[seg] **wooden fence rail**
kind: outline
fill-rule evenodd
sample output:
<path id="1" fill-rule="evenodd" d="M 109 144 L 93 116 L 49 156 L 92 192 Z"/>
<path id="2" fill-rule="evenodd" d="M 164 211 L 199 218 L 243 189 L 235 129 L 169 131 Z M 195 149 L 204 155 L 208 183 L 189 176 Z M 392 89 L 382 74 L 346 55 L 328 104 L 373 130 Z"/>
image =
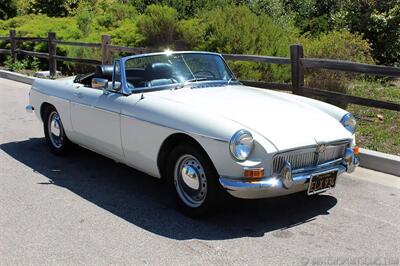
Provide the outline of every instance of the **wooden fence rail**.
<path id="1" fill-rule="evenodd" d="M 334 70 L 349 72 L 368 74 L 381 76 L 396 77 L 400 77 L 400 68 L 385 66 L 365 64 L 348 61 L 340 60 L 325 59 L 311 58 L 303 58 L 300 59 L 303 66 L 305 68 L 323 69 Z"/>
<path id="2" fill-rule="evenodd" d="M 278 90 L 292 91 L 292 93 L 309 97 L 321 97 L 326 99 L 344 103 L 348 103 L 392 110 L 400 111 L 400 104 L 364 98 L 331 91 L 322 90 L 317 88 L 309 88 L 304 85 L 304 69 L 324 69 L 338 71 L 350 72 L 389 77 L 400 77 L 400 68 L 366 64 L 342 60 L 323 59 L 315 58 L 304 58 L 304 51 L 302 46 L 297 44 L 290 47 L 290 57 L 263 56 L 255 55 L 223 54 L 223 56 L 226 60 L 237 61 L 243 61 L 284 65 L 290 65 L 291 71 L 291 83 L 277 83 L 249 80 L 242 80 L 243 84 L 260 88 Z M 5 41 L 10 43 L 10 49 L 0 49 L 0 54 L 4 54 L 11 55 L 12 60 L 15 62 L 18 54 L 48 59 L 49 61 L 49 70 L 51 77 L 55 76 L 57 67 L 57 61 L 62 61 L 93 65 L 104 64 L 111 64 L 113 52 L 122 52 L 134 54 L 141 54 L 155 51 L 147 48 L 129 47 L 119 46 L 111 44 L 111 36 L 102 34 L 100 43 L 91 43 L 57 40 L 55 33 L 49 32 L 47 38 L 29 37 L 16 37 L 16 30 L 10 30 L 9 36 L 0 36 L 0 41 Z M 101 60 L 78 58 L 73 58 L 65 56 L 57 55 L 57 45 L 64 45 L 100 49 L 101 53 Z M 48 53 L 28 51 L 17 48 L 21 42 L 40 42 L 47 43 L 48 47 Z"/>
<path id="3" fill-rule="evenodd" d="M 290 58 L 282 57 L 266 56 L 248 55 L 228 54 L 222 54 L 226 60 L 241 61 L 257 62 L 262 63 L 282 64 L 291 64 L 291 62 Z"/>

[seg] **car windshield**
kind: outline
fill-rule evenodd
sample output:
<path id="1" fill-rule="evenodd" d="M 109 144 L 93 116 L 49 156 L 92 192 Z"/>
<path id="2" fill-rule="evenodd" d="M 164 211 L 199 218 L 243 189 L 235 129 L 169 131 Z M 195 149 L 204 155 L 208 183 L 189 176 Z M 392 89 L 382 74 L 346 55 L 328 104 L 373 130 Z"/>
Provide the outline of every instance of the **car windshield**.
<path id="1" fill-rule="evenodd" d="M 125 67 L 127 87 L 132 90 L 139 88 L 148 88 L 164 86 L 184 85 L 190 82 L 211 81 L 216 81 L 229 83 L 235 80 L 234 76 L 220 55 L 204 53 L 177 53 L 167 54 L 163 54 L 149 55 L 141 57 L 136 57 L 126 60 Z"/>

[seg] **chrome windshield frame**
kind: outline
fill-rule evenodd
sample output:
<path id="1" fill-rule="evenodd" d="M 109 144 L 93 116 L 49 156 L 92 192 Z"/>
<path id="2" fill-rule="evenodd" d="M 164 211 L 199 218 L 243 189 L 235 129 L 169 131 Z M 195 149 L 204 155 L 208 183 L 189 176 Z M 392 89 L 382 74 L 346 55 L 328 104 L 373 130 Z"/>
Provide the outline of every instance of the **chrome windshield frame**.
<path id="1" fill-rule="evenodd" d="M 125 66 L 127 61 L 132 59 L 139 58 L 154 56 L 163 55 L 186 54 L 202 54 L 213 55 L 217 56 L 221 58 L 225 66 L 229 71 L 234 80 L 236 80 L 236 77 L 232 70 L 229 67 L 226 61 L 222 55 L 218 53 L 211 52 L 197 51 L 166 51 L 162 52 L 159 52 L 143 54 L 129 56 L 114 60 L 120 60 L 121 64 L 120 66 L 121 70 L 121 75 L 122 93 L 126 95 L 131 95 L 129 94 L 148 92 L 169 89 L 173 89 L 178 87 L 182 87 L 193 83 L 195 82 L 191 82 L 187 84 L 179 83 L 175 84 L 163 85 L 151 87 L 144 87 L 136 88 L 132 90 L 127 87 Z M 213 81 L 208 80 L 207 82 L 218 83 L 229 83 L 229 80 L 211 80 Z M 196 83 L 205 82 L 203 81 L 198 81 Z M 233 82 L 229 84 L 234 84 Z"/>

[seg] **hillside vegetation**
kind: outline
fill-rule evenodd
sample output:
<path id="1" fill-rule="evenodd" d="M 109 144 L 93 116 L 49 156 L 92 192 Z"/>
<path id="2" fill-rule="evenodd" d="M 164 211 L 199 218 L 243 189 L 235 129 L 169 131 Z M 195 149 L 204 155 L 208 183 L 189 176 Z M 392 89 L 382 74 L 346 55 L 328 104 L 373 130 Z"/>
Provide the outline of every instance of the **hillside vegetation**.
<path id="1" fill-rule="evenodd" d="M 339 58 L 390 65 L 400 65 L 400 0 L 321 0 L 199 0 L 195 1 L 189 0 L 1 0 L 0 11 L 0 35 L 7 35 L 9 29 L 17 29 L 18 35 L 44 37 L 49 30 L 57 33 L 57 37 L 66 40 L 77 40 L 91 42 L 99 42 L 101 33 L 112 35 L 113 44 L 128 46 L 144 46 L 158 49 L 169 48 L 180 48 L 231 53 L 262 54 L 268 55 L 287 56 L 290 44 L 300 42 L 306 46 L 306 55 L 313 56 Z M 280 81 L 288 80 L 288 73 L 287 69 L 268 66 L 266 70 L 257 65 L 241 64 L 236 67 L 244 76 Z M 91 57 L 97 57 L 96 50 L 61 47 L 59 53 L 64 54 Z M 47 49 L 42 45 L 25 44 L 35 50 L 39 51 Z M 7 47 L 8 43 L 2 42 L 0 48 Z M 254 69 L 262 70 L 255 74 Z M 349 44 L 353 49 L 347 50 Z"/>
<path id="2" fill-rule="evenodd" d="M 289 56 L 289 45 L 296 43 L 302 43 L 307 57 L 335 58 L 367 63 L 400 66 L 400 0 L 200 0 L 0 0 L 0 36 L 8 35 L 10 29 L 16 29 L 19 36 L 46 37 L 49 31 L 56 32 L 58 39 L 89 42 L 99 42 L 102 34 L 112 35 L 112 44 L 135 47 L 146 47 L 159 50 L 167 49 L 204 50 L 225 53 L 250 54 L 278 56 Z M 396 101 L 400 101 L 399 87 L 387 86 L 391 81 L 330 71 L 308 71 L 306 75 L 306 82 L 308 86 L 354 94 L 359 96 Z M 349 106 L 350 110 L 354 111 L 360 121 L 360 138 L 362 145 L 379 150 L 399 154 L 400 132 L 398 112 L 383 112 L 370 108 Z M 288 66 L 283 66 L 245 62 L 229 62 L 230 66 L 239 78 L 279 82 L 290 82 L 290 70 Z M 46 61 L 28 57 L 13 63 L 5 56 L 0 56 L 0 64 L 14 70 L 48 68 Z M 57 54 L 68 56 L 99 59 L 100 55 L 99 49 L 57 45 Z M 91 70 L 89 66 L 59 62 L 59 69 L 68 74 L 85 72 Z M 22 49 L 47 52 L 47 44 L 24 42 Z M 9 48 L 10 43 L 0 40 L 0 48 Z M 396 121 L 396 125 L 392 126 L 384 127 L 391 121 Z M 371 133 L 371 128 L 380 129 Z M 115 57 L 123 55 L 115 53 Z"/>

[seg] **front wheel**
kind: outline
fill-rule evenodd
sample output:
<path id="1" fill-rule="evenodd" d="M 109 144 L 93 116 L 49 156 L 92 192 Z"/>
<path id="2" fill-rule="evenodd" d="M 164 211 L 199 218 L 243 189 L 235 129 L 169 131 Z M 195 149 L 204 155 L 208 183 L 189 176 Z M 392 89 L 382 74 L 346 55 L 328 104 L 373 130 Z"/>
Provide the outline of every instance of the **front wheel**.
<path id="1" fill-rule="evenodd" d="M 54 107 L 51 106 L 46 108 L 44 112 L 44 117 L 43 121 L 44 131 L 46 142 L 52 152 L 57 155 L 62 155 L 66 154 L 69 150 L 73 144 L 69 140 L 66 135 L 62 124 L 61 119 L 57 111 Z"/>
<path id="2" fill-rule="evenodd" d="M 218 181 L 218 174 L 209 158 L 201 150 L 188 145 L 182 145 L 176 147 L 170 154 L 167 165 L 168 169 L 168 179 L 171 190 L 179 208 L 187 215 L 193 217 L 203 216 L 215 210 L 218 202 L 217 198 L 219 193 L 220 187 Z"/>

